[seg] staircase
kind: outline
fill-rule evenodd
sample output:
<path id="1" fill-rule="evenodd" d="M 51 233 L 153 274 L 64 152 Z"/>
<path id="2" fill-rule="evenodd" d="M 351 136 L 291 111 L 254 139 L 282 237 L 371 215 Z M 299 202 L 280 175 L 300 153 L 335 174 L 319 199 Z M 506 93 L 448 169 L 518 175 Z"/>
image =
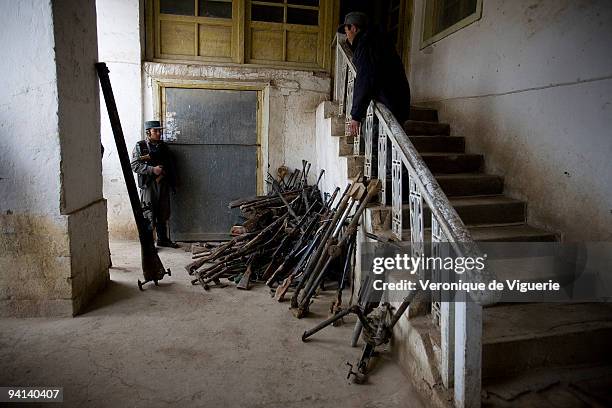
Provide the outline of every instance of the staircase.
<path id="1" fill-rule="evenodd" d="M 526 374 L 576 366 L 612 365 L 612 307 L 608 304 L 503 304 L 483 309 L 482 361 L 483 403 L 488 406 L 505 406 L 527 392 L 537 392 L 539 387 L 519 381 Z M 475 240 L 481 242 L 547 242 L 559 240 L 557 234 L 527 224 L 527 203 L 504 195 L 503 176 L 488 174 L 484 171 L 484 155 L 466 153 L 464 137 L 450 135 L 450 125 L 439 122 L 436 109 L 411 108 L 411 119 L 403 125 L 405 131 Z M 353 137 L 344 137 L 344 121 L 335 114 L 333 103 L 325 102 L 329 104 L 325 118 L 331 121 L 331 134 L 334 145 L 337 139 L 339 161 L 346 161 L 346 177 L 353 177 L 363 170 L 364 156 L 353 156 Z M 369 219 L 363 223 L 373 233 L 384 239 L 393 239 L 390 229 L 391 205 L 374 204 L 368 209 Z M 431 319 L 421 317 L 418 324 L 428 326 L 423 332 L 429 336 L 435 355 L 439 356 L 440 338 Z M 405 173 L 402 177 L 403 185 L 403 220 L 409 220 L 408 177 Z M 387 177 L 387 203 L 391 202 L 391 179 Z M 430 227 L 431 217 L 425 206 L 425 228 Z M 404 346 L 399 338 L 395 343 L 397 347 L 410 347 L 408 340 Z M 405 230 L 402 237 L 410 237 L 410 230 Z M 437 367 L 429 367 L 430 372 L 438 372 Z M 490 386 L 493 391 L 489 397 L 486 388 Z M 434 375 L 433 381 L 439 383 L 439 375 Z M 539 381 L 549 387 L 551 381 Z M 441 362 L 430 360 L 430 364 L 435 365 Z M 414 372 L 414 367 L 407 370 Z"/>
<path id="2" fill-rule="evenodd" d="M 503 177 L 483 172 L 484 155 L 465 153 L 465 137 L 450 136 L 450 125 L 437 122 L 437 114 L 435 110 L 418 109 L 413 111 L 416 118 L 405 123 L 404 128 L 411 141 L 419 152 L 464 223 L 468 226 L 473 237 L 477 241 L 503 242 L 554 241 L 558 239 L 557 234 L 527 225 L 527 204 L 523 201 L 511 198 L 503 194 L 504 185 Z M 381 221 L 380 229 L 388 231 L 391 211 L 391 206 L 379 206 L 373 211 L 374 216 Z M 408 197 L 408 177 L 403 177 L 404 197 Z M 403 219 L 408 220 L 409 206 L 405 198 Z M 391 181 L 388 177 L 387 184 L 388 202 L 390 202 Z M 431 219 L 427 210 L 424 218 L 426 228 Z M 409 236 L 409 232 L 405 231 L 403 236 Z"/>

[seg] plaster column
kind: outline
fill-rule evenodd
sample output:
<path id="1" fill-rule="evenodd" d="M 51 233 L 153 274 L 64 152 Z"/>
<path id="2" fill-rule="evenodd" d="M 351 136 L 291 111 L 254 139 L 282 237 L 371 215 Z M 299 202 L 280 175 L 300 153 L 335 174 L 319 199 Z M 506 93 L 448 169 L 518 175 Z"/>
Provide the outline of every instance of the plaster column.
<path id="1" fill-rule="evenodd" d="M 99 128 L 100 120 L 98 86 L 94 65 L 97 58 L 96 14 L 94 0 L 60 0 L 49 2 L 34 0 L 21 0 L 0 3 L 0 10 L 6 21 L 0 28 L 0 43 L 5 56 L 0 68 L 0 85 L 3 95 L 0 111 L 0 271 L 0 316 L 57 316 L 78 314 L 95 294 L 105 286 L 109 279 L 108 269 L 109 265 L 106 202 L 102 196 L 101 160 Z"/>

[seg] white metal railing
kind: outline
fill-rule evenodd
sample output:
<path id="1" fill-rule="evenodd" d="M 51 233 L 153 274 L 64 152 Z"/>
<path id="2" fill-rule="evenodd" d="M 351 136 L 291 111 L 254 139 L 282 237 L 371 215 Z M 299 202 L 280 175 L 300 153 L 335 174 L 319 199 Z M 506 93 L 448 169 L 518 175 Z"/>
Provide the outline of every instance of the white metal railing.
<path id="1" fill-rule="evenodd" d="M 400 124 L 390 111 L 383 104 L 372 101 L 369 106 L 363 129 L 363 141 L 361 133 L 354 138 L 354 155 L 360 155 L 361 143 L 365 143 L 364 175 L 369 178 L 376 177 L 380 179 L 383 187 L 379 196 L 381 204 L 387 205 L 387 160 L 389 148 L 391 149 L 391 225 L 394 236 L 399 240 L 403 240 L 402 197 L 402 174 L 404 167 L 408 172 L 410 240 L 413 256 L 423 255 L 425 249 L 424 202 L 431 213 L 431 250 L 433 256 L 448 256 L 440 252 L 450 247 L 439 243 L 449 243 L 456 256 L 482 256 L 471 235 Z M 455 405 L 459 407 L 480 406 L 482 335 L 482 304 L 495 302 L 488 292 L 477 294 L 472 293 L 471 297 L 479 302 L 468 301 L 452 303 L 434 299 L 435 305 L 432 311 L 440 328 L 441 340 L 441 363 L 440 372 L 446 388 L 454 387 Z M 339 103 L 339 116 L 345 116 L 345 136 L 351 136 L 349 128 L 354 79 L 358 74 L 352 60 L 352 52 L 346 43 L 344 35 L 338 34 L 334 42 L 336 59 L 334 97 Z M 474 271 L 464 280 L 490 281 L 491 277 L 487 269 L 479 272 Z M 377 146 L 377 156 L 372 150 Z"/>

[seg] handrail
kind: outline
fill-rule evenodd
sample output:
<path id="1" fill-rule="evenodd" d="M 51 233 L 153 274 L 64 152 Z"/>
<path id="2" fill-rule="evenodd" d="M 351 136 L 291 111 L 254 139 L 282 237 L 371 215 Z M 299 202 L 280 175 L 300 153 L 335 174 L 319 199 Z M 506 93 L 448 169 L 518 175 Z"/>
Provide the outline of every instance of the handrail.
<path id="1" fill-rule="evenodd" d="M 342 34 L 338 34 L 336 37 L 336 45 L 340 45 L 341 49 L 345 55 L 347 64 L 350 70 L 355 74 L 357 73 L 356 68 L 353 62 L 352 61 L 353 53 L 352 51 L 345 41 L 341 40 L 341 36 L 347 37 L 346 36 Z"/>
<path id="2" fill-rule="evenodd" d="M 399 153 L 404 164 L 414 176 L 413 180 L 417 185 L 423 198 L 439 225 L 446 238 L 452 245 L 458 256 L 482 256 L 482 253 L 474 241 L 469 230 L 461 219 L 424 161 L 395 117 L 383 103 L 373 101 L 374 112 L 387 131 L 387 135 L 399 148 Z M 340 39 L 338 34 L 336 38 L 336 44 L 344 55 L 346 65 L 356 75 L 357 71 L 352 59 L 352 52 L 346 43 Z M 475 292 L 472 297 L 476 301 L 483 304 L 495 303 L 497 298 L 486 290 L 485 294 Z M 486 268 L 480 272 L 472 271 L 470 278 L 480 282 L 488 282 L 494 278 Z"/>
<path id="3" fill-rule="evenodd" d="M 470 232 L 461 219 L 399 122 L 384 104 L 371 100 L 363 128 L 365 145 L 364 176 L 373 177 L 375 121 L 378 120 L 378 163 L 376 176 L 382 181 L 383 189 L 386 189 L 388 140 L 391 140 L 391 178 L 392 192 L 391 221 L 393 234 L 402 240 L 402 167 L 407 168 L 409 177 L 410 228 L 412 256 L 424 256 L 424 228 L 423 201 L 429 207 L 431 214 L 431 253 L 439 256 L 444 249 L 438 243 L 449 242 L 458 257 L 481 257 L 482 253 L 472 237 Z M 480 406 L 482 338 L 482 305 L 495 303 L 499 295 L 491 291 L 485 290 L 480 292 L 470 292 L 470 296 L 476 303 L 468 301 L 465 294 L 457 294 L 465 300 L 456 304 L 441 300 L 432 303 L 432 316 L 437 316 L 440 329 L 441 345 L 440 371 L 444 385 L 449 388 L 454 387 L 455 404 L 459 407 Z M 335 87 L 334 96 L 340 105 L 338 115 L 345 117 L 345 136 L 350 136 L 349 128 L 354 82 L 358 72 L 352 61 L 352 52 L 344 40 L 344 35 L 337 34 L 334 44 L 336 48 Z M 493 278 L 492 272 L 485 268 L 466 271 L 466 276 L 460 277 L 465 281 L 490 282 Z M 361 131 L 354 138 L 354 154 L 361 155 Z M 381 204 L 386 205 L 386 190 L 381 193 Z"/>
<path id="4" fill-rule="evenodd" d="M 452 242 L 459 242 L 463 243 L 472 241 L 471 234 L 442 190 L 437 181 L 397 120 L 383 103 L 374 102 L 374 109 L 387 131 L 387 135 L 398 145 L 400 154 L 404 163 L 415 174 L 414 181 L 418 186 L 423 198 L 438 221 L 447 238 Z M 455 248 L 459 254 L 463 254 L 463 249 Z"/>

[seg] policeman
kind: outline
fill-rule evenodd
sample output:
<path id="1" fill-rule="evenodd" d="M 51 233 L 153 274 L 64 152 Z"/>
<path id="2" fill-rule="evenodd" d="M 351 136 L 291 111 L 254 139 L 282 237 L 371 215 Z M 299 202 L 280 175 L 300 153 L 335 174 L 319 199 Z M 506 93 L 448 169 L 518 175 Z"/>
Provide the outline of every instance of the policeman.
<path id="1" fill-rule="evenodd" d="M 144 214 L 155 228 L 158 247 L 165 247 L 178 248 L 177 244 L 169 239 L 167 225 L 170 215 L 170 191 L 175 192 L 176 181 L 174 164 L 167 144 L 161 141 L 162 127 L 159 121 L 145 121 L 146 140 L 142 140 L 137 143 L 132 153 L 131 169 L 138 175 L 138 184 L 141 193 L 140 198 L 144 210 Z"/>

